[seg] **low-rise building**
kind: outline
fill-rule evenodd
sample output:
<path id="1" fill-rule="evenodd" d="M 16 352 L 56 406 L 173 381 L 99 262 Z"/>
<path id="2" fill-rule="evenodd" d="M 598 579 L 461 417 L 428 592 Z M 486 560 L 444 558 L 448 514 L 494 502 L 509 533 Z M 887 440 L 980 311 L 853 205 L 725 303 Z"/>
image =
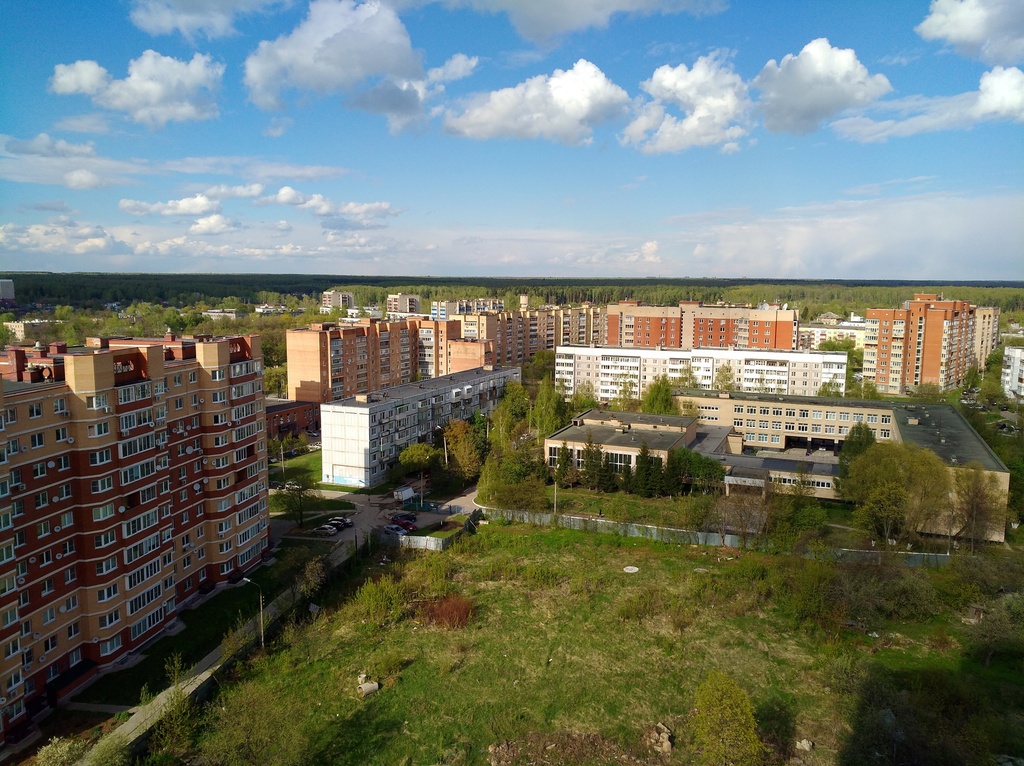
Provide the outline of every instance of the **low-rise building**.
<path id="1" fill-rule="evenodd" d="M 321 406 L 322 480 L 346 486 L 371 487 L 386 481 L 388 469 L 396 464 L 402 450 L 417 442 L 432 441 L 444 426 L 452 420 L 467 419 L 479 412 L 486 416 L 493 412 L 508 382 L 521 380 L 520 369 L 485 367 L 364 394 Z"/>
<path id="2" fill-rule="evenodd" d="M 436 320 L 446 320 L 463 314 L 478 313 L 492 311 L 504 311 L 504 300 L 499 298 L 474 298 L 472 299 L 462 299 L 454 301 L 431 301 L 430 318 Z"/>
<path id="3" fill-rule="evenodd" d="M 296 437 L 304 433 L 319 432 L 319 403 L 304 401 L 296 401 L 267 397 L 266 402 L 266 411 L 267 435 L 268 439 L 278 439 L 289 436 Z"/>
<path id="4" fill-rule="evenodd" d="M 397 294 L 388 294 L 386 301 L 386 311 L 389 316 L 393 314 L 406 315 L 417 315 L 421 313 L 422 301 L 421 296 L 410 294 L 399 293 Z"/>

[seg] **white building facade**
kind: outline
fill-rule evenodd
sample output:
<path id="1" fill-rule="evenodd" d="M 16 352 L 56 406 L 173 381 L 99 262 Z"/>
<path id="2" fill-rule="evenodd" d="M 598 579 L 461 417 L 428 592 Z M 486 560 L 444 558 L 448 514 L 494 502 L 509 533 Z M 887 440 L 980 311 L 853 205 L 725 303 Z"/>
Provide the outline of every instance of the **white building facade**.
<path id="1" fill-rule="evenodd" d="M 1010 399 L 1018 402 L 1024 399 L 1024 347 L 1007 346 L 1004 351 L 1003 364 L 1001 378 L 1003 393 Z"/>
<path id="2" fill-rule="evenodd" d="M 833 393 L 842 396 L 845 392 L 847 357 L 846 352 L 768 351 L 732 349 L 655 349 L 624 347 L 559 346 L 556 351 L 555 378 L 570 396 L 579 386 L 590 386 L 598 399 L 607 402 L 618 397 L 624 386 L 629 386 L 634 396 L 642 396 L 648 385 L 658 376 L 665 376 L 672 382 L 712 390 L 720 373 L 731 368 L 735 391 L 816 396 L 822 385 L 831 384 Z"/>
<path id="3" fill-rule="evenodd" d="M 395 465 L 403 449 L 417 442 L 432 441 L 439 430 L 452 420 L 468 419 L 478 412 L 488 416 L 493 412 L 508 382 L 521 380 L 520 368 L 483 368 L 394 387 L 383 391 L 360 395 L 334 403 L 321 405 L 322 447 L 322 481 L 348 486 L 371 487 L 386 481 L 388 469 Z"/>

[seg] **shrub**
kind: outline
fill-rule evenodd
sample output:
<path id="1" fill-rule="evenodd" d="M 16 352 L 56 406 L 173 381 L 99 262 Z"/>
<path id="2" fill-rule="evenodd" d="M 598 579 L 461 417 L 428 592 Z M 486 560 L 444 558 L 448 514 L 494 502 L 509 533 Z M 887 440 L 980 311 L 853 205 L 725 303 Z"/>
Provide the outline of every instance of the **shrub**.
<path id="1" fill-rule="evenodd" d="M 452 594 L 427 604 L 425 611 L 425 617 L 428 622 L 448 629 L 462 628 L 466 626 L 474 613 L 474 605 L 469 599 L 459 594 Z"/>
<path id="2" fill-rule="evenodd" d="M 86 754 L 87 746 L 86 741 L 65 737 L 55 737 L 37 751 L 36 762 L 39 766 L 73 766 Z"/>
<path id="3" fill-rule="evenodd" d="M 114 733 L 100 740 L 89 752 L 89 760 L 90 766 L 128 766 L 131 762 L 131 754 L 127 743 L 121 735 Z"/>
<path id="4" fill-rule="evenodd" d="M 732 764 L 736 766 L 755 766 L 761 763 L 766 751 L 757 734 L 753 708 L 748 696 L 731 677 L 718 671 L 712 671 L 702 685 L 697 689 L 693 717 L 693 729 L 701 763 L 711 766 L 722 764 Z"/>
<path id="5" fill-rule="evenodd" d="M 353 600 L 354 607 L 359 617 L 368 623 L 379 626 L 400 620 L 405 610 L 406 602 L 405 588 L 390 575 L 384 575 L 376 580 L 367 582 L 359 588 Z"/>

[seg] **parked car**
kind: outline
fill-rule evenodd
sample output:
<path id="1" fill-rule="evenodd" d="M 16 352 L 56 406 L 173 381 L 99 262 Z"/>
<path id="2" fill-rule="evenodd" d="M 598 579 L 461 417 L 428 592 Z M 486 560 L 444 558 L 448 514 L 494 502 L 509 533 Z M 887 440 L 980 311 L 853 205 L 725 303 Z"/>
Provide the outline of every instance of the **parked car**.
<path id="1" fill-rule="evenodd" d="M 415 522 L 417 518 L 415 514 L 410 512 L 397 512 L 390 515 L 389 519 L 394 522 L 402 521 Z"/>
<path id="2" fill-rule="evenodd" d="M 396 520 L 395 523 L 396 525 L 401 527 L 407 531 L 410 532 L 416 531 L 418 529 L 417 525 L 409 521 L 402 519 L 404 520 Z"/>
<path id="3" fill-rule="evenodd" d="M 269 484 L 271 490 L 279 490 L 284 488 L 284 484 L 278 481 L 271 481 Z"/>
<path id="4" fill-rule="evenodd" d="M 328 520 L 328 523 L 335 524 L 340 524 L 344 527 L 353 527 L 353 522 L 350 518 L 338 516 L 339 517 L 333 517 Z"/>
<path id="5" fill-rule="evenodd" d="M 325 524 L 317 527 L 312 530 L 312 534 L 320 536 L 332 536 L 338 533 L 339 530 L 329 524 Z"/>
<path id="6" fill-rule="evenodd" d="M 399 526 L 395 524 L 390 524 L 383 528 L 386 533 L 400 536 L 404 536 L 408 534 L 406 530 Z"/>
<path id="7" fill-rule="evenodd" d="M 300 485 L 296 482 L 292 481 L 288 481 L 284 483 L 283 488 L 291 490 L 299 489 Z"/>

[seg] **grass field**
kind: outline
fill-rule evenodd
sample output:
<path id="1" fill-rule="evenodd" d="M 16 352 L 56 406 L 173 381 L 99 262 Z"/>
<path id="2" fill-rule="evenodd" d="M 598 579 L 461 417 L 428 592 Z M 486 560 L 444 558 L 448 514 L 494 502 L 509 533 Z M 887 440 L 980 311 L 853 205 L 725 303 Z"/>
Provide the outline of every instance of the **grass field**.
<path id="1" fill-rule="evenodd" d="M 987 668 L 964 657 L 959 613 L 947 607 L 977 594 L 960 595 L 953 573 L 908 573 L 843 569 L 826 563 L 625 539 L 614 536 L 491 524 L 443 554 L 406 555 L 396 562 L 372 563 L 359 575 L 366 584 L 342 583 L 316 622 L 287 628 L 270 651 L 242 667 L 217 701 L 200 746 L 208 753 L 236 751 L 259 739 L 259 727 L 272 718 L 279 736 L 265 745 L 264 762 L 355 764 L 485 764 L 491 745 L 508 757 L 506 763 L 591 764 L 693 762 L 688 724 L 696 688 L 713 668 L 729 673 L 752 698 L 763 740 L 773 746 L 771 762 L 786 762 L 799 738 L 815 741 L 815 751 L 800 754 L 806 764 L 859 763 L 891 725 L 899 728 L 894 756 L 912 747 L 922 763 L 960 763 L 964 740 L 981 748 L 1024 755 L 1024 680 L 1020 657 L 996 660 Z M 875 615 L 867 630 L 846 630 L 827 593 L 848 591 L 847 576 L 903 597 L 887 617 Z M 473 605 L 465 627 L 443 628 L 436 623 L 436 607 L 447 596 Z M 676 732 L 677 749 L 667 761 L 643 744 L 644 733 L 660 721 Z M 357 675 L 364 672 L 382 683 L 381 690 L 363 701 L 356 696 Z"/>

